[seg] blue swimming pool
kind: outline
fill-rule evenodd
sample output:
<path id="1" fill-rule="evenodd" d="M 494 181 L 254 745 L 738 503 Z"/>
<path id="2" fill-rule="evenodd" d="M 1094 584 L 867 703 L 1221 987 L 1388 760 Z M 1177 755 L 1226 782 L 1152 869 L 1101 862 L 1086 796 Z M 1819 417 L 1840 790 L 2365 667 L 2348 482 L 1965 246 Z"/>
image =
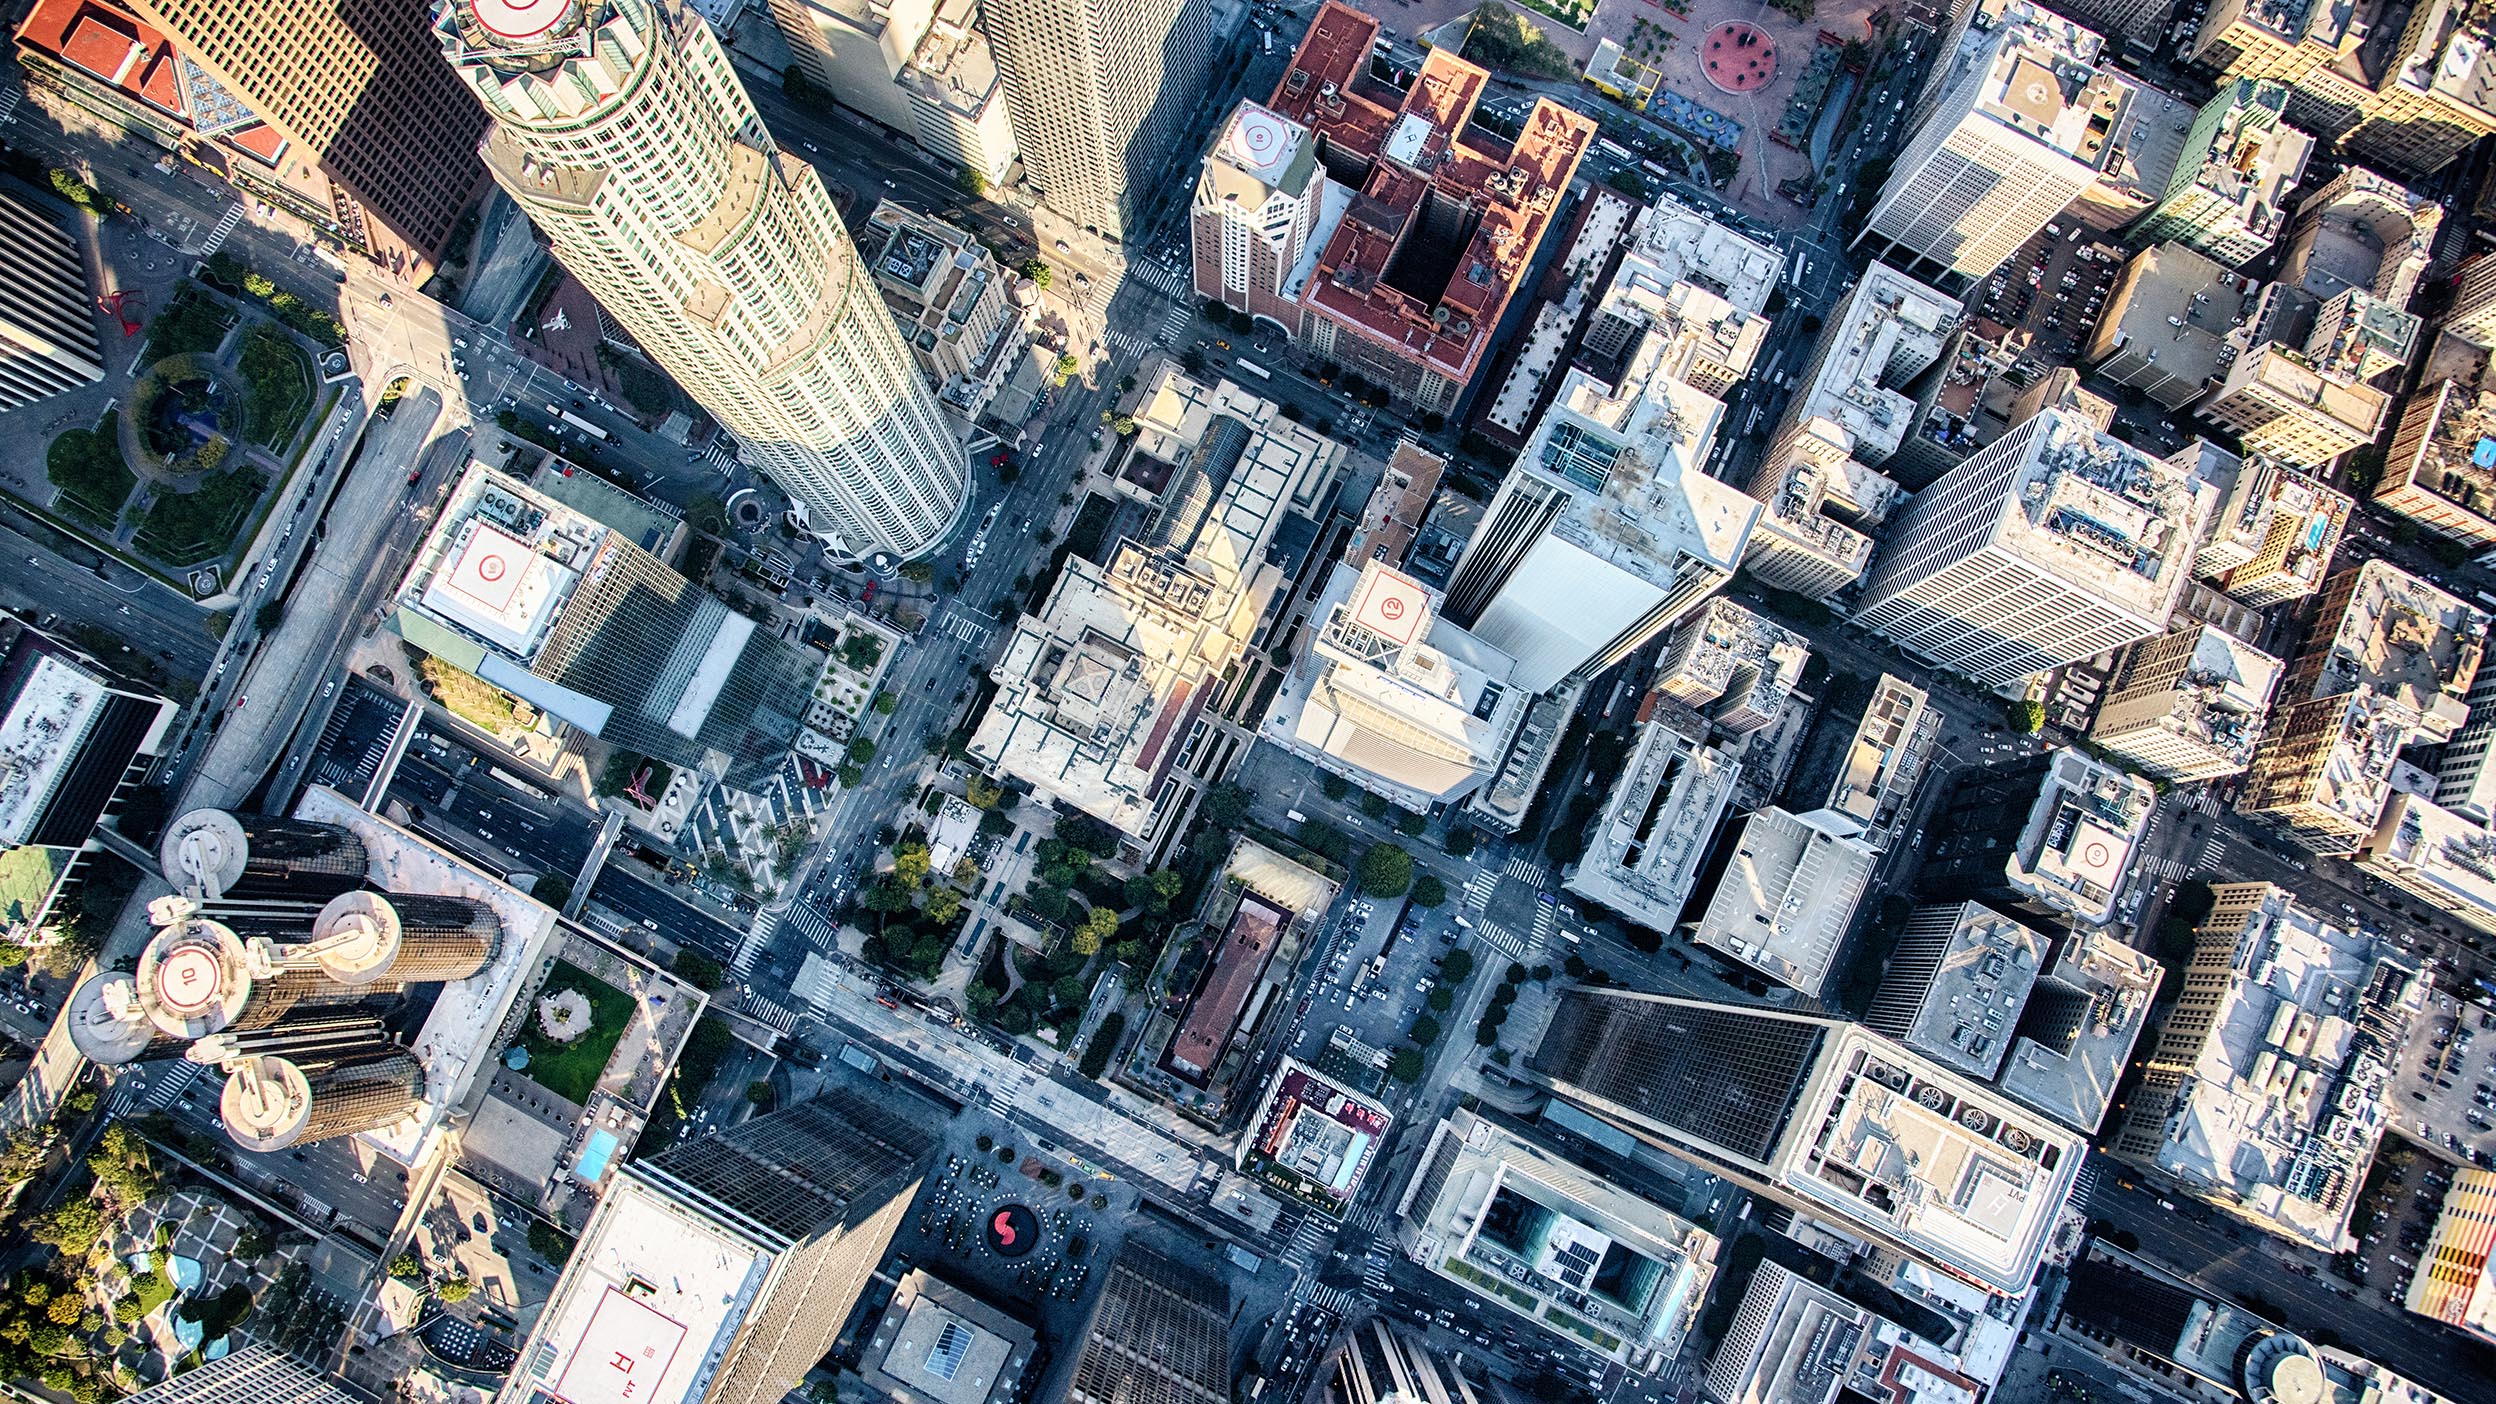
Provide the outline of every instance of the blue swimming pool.
<path id="1" fill-rule="evenodd" d="M 575 1165 L 575 1174 L 583 1181 L 593 1185 L 600 1181 L 619 1143 L 618 1138 L 608 1130 L 600 1129 L 593 1131 Z"/>

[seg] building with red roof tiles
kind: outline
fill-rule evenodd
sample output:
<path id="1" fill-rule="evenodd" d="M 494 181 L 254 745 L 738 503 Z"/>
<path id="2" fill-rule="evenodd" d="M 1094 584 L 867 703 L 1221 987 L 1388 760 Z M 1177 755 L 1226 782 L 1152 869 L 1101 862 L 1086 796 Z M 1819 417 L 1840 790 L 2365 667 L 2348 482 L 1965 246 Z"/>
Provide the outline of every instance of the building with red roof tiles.
<path id="1" fill-rule="evenodd" d="M 1240 104 L 1204 161 L 1191 220 L 1197 292 L 1284 328 L 1313 357 L 1340 363 L 1422 410 L 1450 411 L 1480 367 L 1502 314 L 1523 281 L 1581 158 L 1596 136 L 1595 122 L 1546 98 L 1536 101 L 1513 142 L 1472 122 L 1489 73 L 1444 49 L 1431 50 L 1409 86 L 1401 90 L 1375 76 L 1369 61 L 1380 32 L 1377 19 L 1331 0 L 1318 13 L 1269 101 Z"/>

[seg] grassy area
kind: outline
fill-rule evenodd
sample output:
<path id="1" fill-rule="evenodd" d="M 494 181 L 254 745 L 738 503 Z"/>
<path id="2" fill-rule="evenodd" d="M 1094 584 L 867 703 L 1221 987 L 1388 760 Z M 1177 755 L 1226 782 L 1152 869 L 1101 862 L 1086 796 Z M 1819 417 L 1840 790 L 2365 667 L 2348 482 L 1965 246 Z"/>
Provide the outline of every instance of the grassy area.
<path id="1" fill-rule="evenodd" d="M 1461 51 L 1464 57 L 1489 68 L 1558 81 L 1567 81 L 1577 77 L 1577 63 L 1528 18 L 1488 1 L 1478 8 Z"/>
<path id="2" fill-rule="evenodd" d="M 94 430 L 70 429 L 56 437 L 47 450 L 47 477 L 60 492 L 58 507 L 75 518 L 108 531 L 115 524 L 138 479 L 123 459 L 115 432 L 114 417 L 110 414 Z"/>
<path id="3" fill-rule="evenodd" d="M 173 355 L 214 352 L 232 323 L 232 317 L 222 306 L 187 283 L 180 286 L 170 304 L 150 324 L 147 343 L 139 364 L 144 366 Z"/>
<path id="4" fill-rule="evenodd" d="M 265 324 L 254 324 L 245 334 L 240 348 L 239 369 L 247 386 L 246 413 L 250 439 L 273 449 L 281 449 L 296 435 L 311 404 L 311 369 L 302 353 L 282 332 Z"/>
<path id="5" fill-rule="evenodd" d="M 568 1043 L 558 1042 L 542 1032 L 533 999 L 518 1040 L 530 1056 L 524 1075 L 558 1096 L 579 1104 L 587 1101 L 634 1013 L 633 998 L 563 960 L 557 960 L 537 996 L 539 1000 L 567 989 L 579 991 L 587 1000 L 592 1014 L 589 1032 Z"/>
<path id="6" fill-rule="evenodd" d="M 134 545 L 168 565 L 185 566 L 223 556 L 240 545 L 239 529 L 268 485 L 265 473 L 246 465 L 211 474 L 197 491 L 187 494 L 161 494 L 153 501 L 134 538 Z"/>
<path id="7" fill-rule="evenodd" d="M 23 845 L 0 854 L 0 923 L 14 925 L 28 921 L 44 903 L 66 867 L 69 855 L 58 850 L 37 845 Z"/>
<path id="8" fill-rule="evenodd" d="M 426 657 L 417 664 L 422 683 L 436 701 L 454 713 L 496 734 L 510 730 L 517 722 L 512 701 L 506 694 L 477 678 L 436 658 Z"/>

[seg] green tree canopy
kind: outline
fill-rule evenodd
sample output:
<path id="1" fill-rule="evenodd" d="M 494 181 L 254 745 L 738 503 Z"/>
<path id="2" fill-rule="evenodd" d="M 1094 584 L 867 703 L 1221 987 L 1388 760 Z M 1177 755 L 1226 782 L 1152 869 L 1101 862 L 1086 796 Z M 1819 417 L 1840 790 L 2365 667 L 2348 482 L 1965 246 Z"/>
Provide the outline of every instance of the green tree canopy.
<path id="1" fill-rule="evenodd" d="M 1433 874 L 1423 873 L 1416 877 L 1411 886 L 1410 899 L 1414 905 L 1426 908 L 1434 908 L 1446 902 L 1448 892 L 1444 882 Z"/>
<path id="2" fill-rule="evenodd" d="M 1414 864 L 1410 853 L 1398 845 L 1383 843 L 1372 846 L 1363 856 L 1360 865 L 1361 889 L 1368 895 L 1381 898 L 1403 896 L 1414 884 Z"/>

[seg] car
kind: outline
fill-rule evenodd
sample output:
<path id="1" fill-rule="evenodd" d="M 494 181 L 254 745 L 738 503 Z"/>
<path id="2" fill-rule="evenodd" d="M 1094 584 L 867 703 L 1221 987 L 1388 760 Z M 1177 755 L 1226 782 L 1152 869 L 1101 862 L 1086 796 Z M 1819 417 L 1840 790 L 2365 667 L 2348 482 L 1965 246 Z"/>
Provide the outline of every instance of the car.
<path id="1" fill-rule="evenodd" d="M 652 932 L 656 932 L 660 929 L 655 920 L 646 917 L 641 919 L 641 923 L 643 927 Z"/>

